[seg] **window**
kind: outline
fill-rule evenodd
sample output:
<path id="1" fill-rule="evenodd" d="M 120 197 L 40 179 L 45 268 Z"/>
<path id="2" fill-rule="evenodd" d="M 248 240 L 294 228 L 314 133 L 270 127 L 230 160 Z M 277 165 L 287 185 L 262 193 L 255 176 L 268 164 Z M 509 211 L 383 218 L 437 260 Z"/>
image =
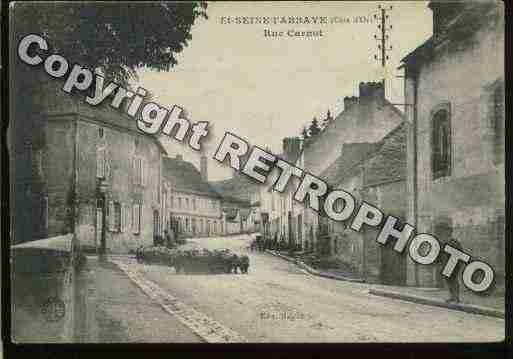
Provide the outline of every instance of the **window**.
<path id="1" fill-rule="evenodd" d="M 180 196 L 178 199 L 178 208 L 182 208 L 182 199 Z"/>
<path id="2" fill-rule="evenodd" d="M 141 215 L 141 204 L 137 203 L 133 205 L 132 210 L 132 230 L 134 234 L 138 234 L 140 233 Z"/>
<path id="3" fill-rule="evenodd" d="M 189 209 L 190 207 L 189 198 L 186 198 L 185 202 L 186 200 L 186 209 Z"/>
<path id="4" fill-rule="evenodd" d="M 42 221 L 43 227 L 46 231 L 48 229 L 49 225 L 49 213 L 48 198 L 46 195 L 42 200 Z"/>
<path id="5" fill-rule="evenodd" d="M 103 138 L 104 136 L 104 129 L 101 127 L 99 127 L 98 130 L 98 134 L 99 138 Z"/>
<path id="6" fill-rule="evenodd" d="M 194 210 L 198 209 L 196 207 L 196 200 L 194 197 L 192 200 L 193 207 L 193 211 Z"/>
<path id="7" fill-rule="evenodd" d="M 121 212 L 121 204 L 117 202 L 115 202 L 114 205 L 114 215 L 113 222 L 114 220 L 113 227 L 113 231 L 117 232 L 121 232 L 121 223 L 122 219 Z"/>
<path id="8" fill-rule="evenodd" d="M 494 164 L 504 163 L 505 142 L 504 121 L 504 89 L 502 85 L 499 85 L 495 90 L 493 94 L 493 114 L 492 112 L 493 120 L 492 124 L 494 135 Z"/>
<path id="9" fill-rule="evenodd" d="M 96 154 L 96 167 L 97 169 L 96 174 L 97 178 L 105 179 L 106 175 L 106 149 L 104 148 L 98 148 Z"/>
<path id="10" fill-rule="evenodd" d="M 124 232 L 131 228 L 131 216 L 130 205 L 126 204 L 124 206 L 123 204 L 121 208 L 122 210 L 122 214 L 121 219 L 122 217 L 121 226 L 121 232 Z"/>
<path id="11" fill-rule="evenodd" d="M 170 196 L 170 207 L 173 208 L 174 208 L 174 196 Z"/>
<path id="12" fill-rule="evenodd" d="M 141 157 L 135 157 L 133 160 L 133 180 L 135 185 L 139 185 L 143 186 L 146 185 L 145 170 L 145 164 Z"/>
<path id="13" fill-rule="evenodd" d="M 432 122 L 432 162 L 433 180 L 442 177 L 449 176 L 451 171 L 451 136 L 450 117 L 448 109 L 441 109 L 434 114 Z"/>

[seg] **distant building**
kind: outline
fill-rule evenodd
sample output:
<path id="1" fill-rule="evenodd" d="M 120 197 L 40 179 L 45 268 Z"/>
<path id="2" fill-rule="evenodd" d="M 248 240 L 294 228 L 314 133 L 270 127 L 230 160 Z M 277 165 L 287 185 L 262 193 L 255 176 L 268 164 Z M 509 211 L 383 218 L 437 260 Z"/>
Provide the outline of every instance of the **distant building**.
<path id="1" fill-rule="evenodd" d="M 433 2 L 428 5 L 433 13 L 433 36 L 403 59 L 406 78 L 405 95 L 408 121 L 413 124 L 408 139 L 408 191 L 411 195 L 408 208 L 408 221 L 414 225 L 419 232 L 437 233 L 438 224 L 447 221 L 452 224 L 453 235 L 472 256 L 484 260 L 494 268 L 499 278 L 504 276 L 504 222 L 505 218 L 504 127 L 504 4 L 500 2 Z M 442 286 L 441 270 L 435 266 L 419 266 L 409 262 L 408 283 L 421 286 Z"/>
<path id="2" fill-rule="evenodd" d="M 226 225 L 224 222 L 221 210 L 221 198 L 211 185 L 203 179 L 209 178 L 206 173 L 202 173 L 191 163 L 183 160 L 182 155 L 178 155 L 174 158 L 167 157 L 163 159 L 163 179 L 164 187 L 163 191 L 164 205 L 163 212 L 165 216 L 164 227 L 169 230 L 176 230 L 180 236 L 210 236 L 223 234 L 226 230 Z M 201 168 L 205 171 L 207 166 L 202 164 Z"/>
<path id="3" fill-rule="evenodd" d="M 362 82 L 359 85 L 359 97 L 344 97 L 344 110 L 329 123 L 319 135 L 306 140 L 299 157 L 296 163 L 306 171 L 322 178 L 321 174 L 331 165 L 335 162 L 340 155 L 341 147 L 346 143 L 375 143 L 379 141 L 403 121 L 403 114 L 384 97 L 384 89 L 382 83 Z M 318 213 L 311 209 L 302 206 L 301 212 L 303 233 L 302 240 L 302 247 L 308 246 L 316 250 L 318 245 L 319 221 Z"/>
<path id="4" fill-rule="evenodd" d="M 248 216 L 243 219 L 243 229 L 239 226 L 238 232 L 234 232 L 234 226 L 230 226 L 231 230 L 227 232 L 232 234 L 244 231 L 256 231 L 260 225 L 259 212 L 260 201 L 259 200 L 261 184 L 247 176 L 239 173 L 234 173 L 233 177 L 229 179 L 220 181 L 213 181 L 209 183 L 221 197 L 221 205 L 223 212 L 227 213 L 228 217 L 233 217 L 234 209 Z"/>
<path id="5" fill-rule="evenodd" d="M 301 243 L 304 235 L 302 212 L 302 205 L 298 203 L 292 198 L 299 181 L 296 177 L 291 177 L 290 182 L 283 193 L 274 190 L 273 186 L 280 174 L 280 169 L 275 167 L 270 173 L 265 184 L 260 187 L 259 201 L 260 205 L 258 215 L 260 218 L 261 225 L 259 230 L 267 237 L 283 240 L 294 245 Z M 283 153 L 276 155 L 276 157 L 295 165 L 300 156 L 302 145 L 302 140 L 297 137 L 283 139 Z"/>
<path id="6" fill-rule="evenodd" d="M 404 122 L 388 133 L 381 141 L 374 143 L 347 143 L 343 145 L 340 156 L 321 176 L 334 189 L 341 189 L 351 193 L 358 202 L 365 201 L 379 208 L 387 215 L 392 215 L 403 222 L 406 217 L 407 204 L 406 183 L 406 139 L 408 124 Z M 321 233 L 320 244 L 327 246 L 325 254 L 337 258 L 350 265 L 368 282 L 376 282 L 392 285 L 406 285 L 406 255 L 396 253 L 389 244 L 384 246 L 377 243 L 375 239 L 378 234 L 378 229 L 364 227 L 359 233 L 347 228 L 350 222 L 336 222 L 322 215 L 320 221 Z M 323 239 L 327 239 L 327 243 L 322 243 Z"/>
<path id="7" fill-rule="evenodd" d="M 57 80 L 48 78 L 41 81 L 38 96 L 38 110 L 31 114 L 33 129 L 25 143 L 25 147 L 18 146 L 19 155 L 13 173 L 17 179 L 14 200 L 14 217 L 15 241 L 19 242 L 56 236 L 74 232 L 83 249 L 125 253 L 143 244 L 151 244 L 155 235 L 161 232 L 160 191 L 161 157 L 165 150 L 155 137 L 147 135 L 137 129 L 135 120 L 107 105 L 94 107 L 86 104 L 78 94 L 70 96 L 61 90 L 62 83 Z M 15 121 L 15 138 L 27 132 L 20 127 L 28 124 Z M 23 203 L 24 210 L 17 209 Z"/>

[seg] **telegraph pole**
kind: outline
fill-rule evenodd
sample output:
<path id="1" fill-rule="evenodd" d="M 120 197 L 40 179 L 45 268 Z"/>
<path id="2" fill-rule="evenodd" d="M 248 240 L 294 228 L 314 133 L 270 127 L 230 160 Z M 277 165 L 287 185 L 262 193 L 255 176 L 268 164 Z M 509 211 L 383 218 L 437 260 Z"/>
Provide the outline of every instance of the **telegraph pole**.
<path id="1" fill-rule="evenodd" d="M 383 77 L 382 82 L 384 90 L 385 88 L 385 72 L 386 64 L 389 59 L 388 52 L 392 50 L 392 46 L 388 44 L 390 40 L 390 37 L 388 33 L 392 28 L 392 25 L 388 24 L 389 17 L 388 12 L 392 10 L 393 6 L 383 7 L 378 5 L 379 14 L 375 14 L 374 17 L 375 20 L 379 20 L 378 28 L 380 33 L 380 38 L 378 35 L 374 35 L 375 40 L 379 41 L 378 47 L 379 55 L 374 55 L 374 59 L 381 62 L 381 65 L 383 69 Z"/>

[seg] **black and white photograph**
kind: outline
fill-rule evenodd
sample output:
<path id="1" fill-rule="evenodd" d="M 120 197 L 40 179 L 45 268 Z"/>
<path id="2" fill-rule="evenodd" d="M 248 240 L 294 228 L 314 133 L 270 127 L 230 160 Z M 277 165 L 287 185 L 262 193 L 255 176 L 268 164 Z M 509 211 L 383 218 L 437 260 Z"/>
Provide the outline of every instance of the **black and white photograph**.
<path id="1" fill-rule="evenodd" d="M 90 2 L 11 2 L 7 8 L 8 34 L 8 96 L 7 142 L 9 187 L 7 248 L 10 320 L 8 341 L 13 344 L 157 343 L 161 344 L 258 343 L 502 343 L 506 337 L 506 153 L 505 4 L 495 0 L 449 1 L 426 1 Z"/>

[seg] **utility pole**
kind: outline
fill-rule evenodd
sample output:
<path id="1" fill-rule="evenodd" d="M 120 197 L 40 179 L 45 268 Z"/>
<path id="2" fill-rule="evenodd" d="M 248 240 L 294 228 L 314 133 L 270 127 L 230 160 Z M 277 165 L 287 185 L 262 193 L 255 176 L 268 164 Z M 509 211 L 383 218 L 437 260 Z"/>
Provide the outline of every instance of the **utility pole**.
<path id="1" fill-rule="evenodd" d="M 378 47 L 379 55 L 374 55 L 374 59 L 381 62 L 381 65 L 383 69 L 383 77 L 382 82 L 384 90 L 385 88 L 385 72 L 386 64 L 389 59 L 388 52 L 392 50 L 392 46 L 387 44 L 390 40 L 388 32 L 392 29 L 392 25 L 388 25 L 389 16 L 387 12 L 391 11 L 393 7 L 389 6 L 385 8 L 378 4 L 379 14 L 374 14 L 374 19 L 379 21 L 378 28 L 380 32 L 380 37 L 375 34 L 374 36 L 375 40 L 379 41 Z"/>

